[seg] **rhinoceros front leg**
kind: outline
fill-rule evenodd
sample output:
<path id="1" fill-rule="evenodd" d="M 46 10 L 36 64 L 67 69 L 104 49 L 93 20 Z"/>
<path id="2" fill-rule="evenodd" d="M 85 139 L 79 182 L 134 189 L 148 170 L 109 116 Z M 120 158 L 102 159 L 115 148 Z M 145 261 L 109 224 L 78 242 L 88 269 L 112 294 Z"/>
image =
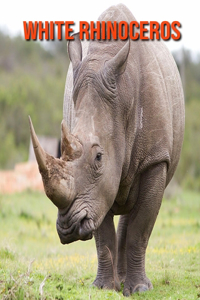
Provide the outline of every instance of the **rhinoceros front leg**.
<path id="1" fill-rule="evenodd" d="M 94 234 L 95 238 L 96 245 L 98 258 L 98 270 L 96 278 L 93 284 L 99 288 L 104 288 L 111 289 L 120 290 L 120 283 L 117 274 L 117 245 L 116 234 L 113 219 L 113 215 L 109 212 L 105 218 L 101 225 Z"/>
<path id="2" fill-rule="evenodd" d="M 118 266 L 117 264 L 118 275 L 120 282 L 124 283 L 126 278 L 127 266 L 126 246 L 126 242 L 127 228 L 129 220 L 129 215 L 121 215 L 120 218 L 117 230 L 118 246 Z"/>
<path id="3" fill-rule="evenodd" d="M 167 168 L 166 163 L 162 163 L 149 168 L 146 172 L 141 175 L 138 197 L 134 208 L 129 215 L 129 222 L 127 228 L 127 239 L 126 243 L 127 263 L 127 268 L 126 277 L 124 285 L 124 296 L 129 296 L 133 293 L 138 292 L 142 292 L 153 288 L 153 287 L 145 272 L 145 255 L 148 242 L 151 233 L 159 211 L 165 187 L 166 179 L 166 172 Z"/>

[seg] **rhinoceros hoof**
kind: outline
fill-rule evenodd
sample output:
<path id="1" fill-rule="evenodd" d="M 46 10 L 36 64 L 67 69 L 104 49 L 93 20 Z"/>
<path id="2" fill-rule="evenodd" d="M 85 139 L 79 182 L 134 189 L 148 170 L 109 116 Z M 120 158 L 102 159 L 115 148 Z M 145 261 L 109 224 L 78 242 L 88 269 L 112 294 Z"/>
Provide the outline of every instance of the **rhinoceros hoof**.
<path id="1" fill-rule="evenodd" d="M 133 284 L 127 283 L 125 282 L 124 286 L 123 295 L 127 297 L 128 297 L 132 294 L 138 292 L 143 292 L 153 289 L 153 286 L 149 279 L 147 278 L 142 284 L 142 282 L 137 284 L 131 283 Z"/>
<path id="2" fill-rule="evenodd" d="M 99 288 L 100 289 L 113 289 L 117 291 L 120 291 L 121 287 L 120 282 L 117 280 L 113 280 L 113 278 L 96 278 L 94 282 L 93 281 L 93 285 Z"/>

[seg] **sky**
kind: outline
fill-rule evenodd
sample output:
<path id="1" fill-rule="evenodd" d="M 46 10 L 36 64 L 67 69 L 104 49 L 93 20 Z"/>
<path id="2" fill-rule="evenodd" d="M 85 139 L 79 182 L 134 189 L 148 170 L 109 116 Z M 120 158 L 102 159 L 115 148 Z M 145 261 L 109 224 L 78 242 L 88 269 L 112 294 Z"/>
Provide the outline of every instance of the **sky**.
<path id="1" fill-rule="evenodd" d="M 158 0 L 145 0 L 141 1 L 131 0 L 123 0 L 119 1 L 113 0 L 83 0 L 79 1 L 71 0 L 42 1 L 37 0 L 31 1 L 19 0 L 15 1 L 11 0 L 2 2 L 0 13 L 0 29 L 11 35 L 21 34 L 24 37 L 23 25 L 23 21 L 74 21 L 76 24 L 75 31 L 78 31 L 79 23 L 81 21 L 96 21 L 101 13 L 111 6 L 121 3 L 125 4 L 130 9 L 132 13 L 138 21 L 156 21 L 160 23 L 163 21 L 167 21 L 171 23 L 173 21 L 179 21 L 182 26 L 180 30 L 182 36 L 181 40 L 177 41 L 172 40 L 165 42 L 170 51 L 174 51 L 184 47 L 195 52 L 200 52 L 200 34 L 198 33 L 199 9 L 200 1 L 196 0 L 185 1 L 179 0 L 168 0 L 164 1 Z"/>

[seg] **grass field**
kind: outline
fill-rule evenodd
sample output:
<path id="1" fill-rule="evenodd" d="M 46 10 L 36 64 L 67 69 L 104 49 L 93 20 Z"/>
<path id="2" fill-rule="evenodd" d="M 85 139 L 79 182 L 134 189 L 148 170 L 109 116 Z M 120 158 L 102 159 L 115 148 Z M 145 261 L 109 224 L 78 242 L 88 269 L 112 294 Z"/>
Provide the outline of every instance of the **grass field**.
<path id="1" fill-rule="evenodd" d="M 60 244 L 55 225 L 57 210 L 44 194 L 28 191 L 23 193 L 10 196 L 0 195 L 0 299 L 56 299 L 60 300 L 67 299 L 81 300 L 92 299 L 125 299 L 121 292 L 99 290 L 91 286 L 96 274 L 97 264 L 96 252 L 94 240 L 83 242 L 77 242 L 64 246 Z M 146 264 L 146 271 L 154 286 L 152 291 L 145 293 L 132 295 L 131 299 L 174 299 L 178 300 L 191 299 L 200 299 L 200 195 L 193 192 L 184 191 L 178 196 L 170 201 L 164 200 L 148 246 Z"/>

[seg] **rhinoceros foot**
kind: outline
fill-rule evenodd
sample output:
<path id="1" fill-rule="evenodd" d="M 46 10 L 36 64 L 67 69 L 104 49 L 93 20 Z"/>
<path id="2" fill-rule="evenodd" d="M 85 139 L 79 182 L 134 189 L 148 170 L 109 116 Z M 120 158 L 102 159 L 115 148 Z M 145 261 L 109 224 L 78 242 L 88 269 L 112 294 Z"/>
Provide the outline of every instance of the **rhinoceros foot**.
<path id="1" fill-rule="evenodd" d="M 132 294 L 138 292 L 145 292 L 145 291 L 153 289 L 153 286 L 150 280 L 146 277 L 142 282 L 134 283 L 136 282 L 125 281 L 123 293 L 124 296 L 128 297 Z"/>
<path id="2" fill-rule="evenodd" d="M 119 280 L 113 280 L 113 278 L 96 278 L 94 282 L 93 281 L 93 285 L 99 288 L 100 289 L 113 289 L 117 291 L 120 291 L 121 287 Z"/>
<path id="3" fill-rule="evenodd" d="M 118 273 L 119 281 L 124 284 L 126 277 L 126 271 Z"/>

